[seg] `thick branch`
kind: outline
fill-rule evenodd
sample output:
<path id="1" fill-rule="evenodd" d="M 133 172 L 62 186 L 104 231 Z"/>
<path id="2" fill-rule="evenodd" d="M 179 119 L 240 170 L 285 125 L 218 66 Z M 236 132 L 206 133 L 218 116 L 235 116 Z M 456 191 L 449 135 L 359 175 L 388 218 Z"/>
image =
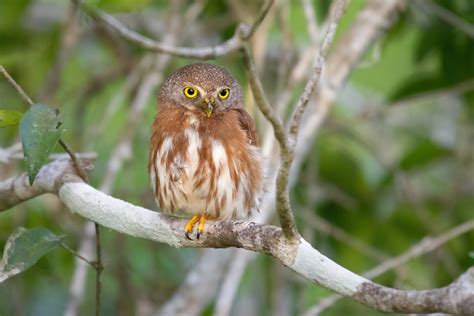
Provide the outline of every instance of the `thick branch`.
<path id="1" fill-rule="evenodd" d="M 63 183 L 69 181 L 78 181 L 72 168 L 70 159 L 64 158 L 55 161 L 43 167 L 40 171 L 32 186 L 29 185 L 28 175 L 25 173 L 20 175 L 0 182 L 0 211 L 4 211 L 23 202 L 45 193 L 55 193 Z M 79 159 L 78 163 L 79 163 L 85 171 L 91 171 L 93 167 L 90 159 Z"/>
<path id="2" fill-rule="evenodd" d="M 409 261 L 439 248 L 444 244 L 451 240 L 456 238 L 470 231 L 474 230 L 474 220 L 471 220 L 448 230 L 437 236 L 424 238 L 419 242 L 409 248 L 408 250 L 397 256 L 389 259 L 361 274 L 363 276 L 370 279 L 377 277 L 388 271 L 404 265 Z M 334 294 L 319 301 L 318 304 L 307 310 L 303 315 L 306 316 L 311 316 L 318 315 L 323 311 L 328 308 L 339 300 L 341 296 Z"/>
<path id="3" fill-rule="evenodd" d="M 37 180 L 38 189 L 47 192 L 58 189 L 57 193 L 60 199 L 71 211 L 111 229 L 133 236 L 165 243 L 175 247 L 211 247 L 216 248 L 237 247 L 268 254 L 301 276 L 345 296 L 349 296 L 361 303 L 382 311 L 412 313 L 441 312 L 462 315 L 474 315 L 474 268 L 470 269 L 457 280 L 444 288 L 420 291 L 402 291 L 381 286 L 353 273 L 326 257 L 301 238 L 296 243 L 289 241 L 278 227 L 250 222 L 228 221 L 210 222 L 206 227 L 206 232 L 202 239 L 195 241 L 186 240 L 183 232 L 186 220 L 165 215 L 139 207 L 107 195 L 82 182 L 80 178 L 73 174 L 74 170 L 71 165 L 65 169 L 62 161 L 56 161 L 42 168 Z M 53 166 L 63 166 L 63 168 L 53 168 Z"/>
<path id="4" fill-rule="evenodd" d="M 444 288 L 420 291 L 402 291 L 381 286 L 353 273 L 337 264 L 320 253 L 302 238 L 296 243 L 288 242 L 281 229 L 273 226 L 247 222 L 228 221 L 210 222 L 206 229 L 206 237 L 198 241 L 190 241 L 184 237 L 183 231 L 186 220 L 157 213 L 108 196 L 84 183 L 67 183 L 59 189 L 59 197 L 72 211 L 111 229 L 137 237 L 163 242 L 176 247 L 210 247 L 217 248 L 236 247 L 268 254 L 303 277 L 346 296 L 350 296 L 359 302 L 382 311 L 412 313 L 442 312 L 463 315 L 472 315 L 474 311 L 474 268 L 470 269 L 456 281 Z"/>

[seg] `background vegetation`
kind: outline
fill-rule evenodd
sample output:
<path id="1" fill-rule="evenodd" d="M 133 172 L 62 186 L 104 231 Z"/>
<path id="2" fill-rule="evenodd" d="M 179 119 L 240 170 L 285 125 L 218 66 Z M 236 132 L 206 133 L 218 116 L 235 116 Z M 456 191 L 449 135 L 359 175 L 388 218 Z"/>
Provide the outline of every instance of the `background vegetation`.
<path id="1" fill-rule="evenodd" d="M 361 272 L 405 251 L 428 235 L 436 235 L 473 218 L 474 203 L 474 2 L 467 0 L 422 1 L 410 1 L 395 24 L 373 45 L 351 75 L 328 116 L 309 155 L 305 158 L 291 195 L 300 231 L 320 251 L 352 271 Z M 23 0 L 0 2 L 0 62 L 34 99 L 59 109 L 65 132 L 63 136 L 76 152 L 97 152 L 97 159 L 89 180 L 94 187 L 104 187 L 117 144 L 126 139 L 131 139 L 130 147 L 125 149 L 126 160 L 109 187 L 113 195 L 135 204 L 155 209 L 146 168 L 151 123 L 156 112 L 155 99 L 159 77 L 152 82 L 154 89 L 141 113 L 132 107 L 149 73 L 144 75 L 150 60 L 143 49 L 120 38 L 108 28 L 93 21 L 87 14 L 72 11 L 70 2 L 54 0 Z M 177 249 L 103 230 L 104 271 L 102 315 L 149 314 L 170 298 L 199 260 L 202 250 Z M 268 257 L 259 254 L 246 268 L 233 308 L 234 315 L 300 315 L 330 293 L 326 290 L 297 278 Z M 63 313 L 68 303 L 75 258 L 63 249 L 57 249 L 44 257 L 32 268 L 0 285 L 0 315 L 57 315 Z M 474 235 L 471 231 L 426 255 L 415 258 L 378 278 L 379 283 L 402 288 L 430 288 L 443 286 L 474 264 Z M 292 63 L 310 41 L 301 1 L 289 1 L 270 14 L 265 39 L 266 46 L 257 65 L 270 99 L 275 104 L 281 84 L 277 81 L 279 63 L 286 57 Z M 66 244 L 77 250 L 83 237 L 83 220 L 62 207 L 54 196 L 44 196 L 0 213 L 0 239 L 3 244 L 16 227 L 45 227 L 58 235 L 66 235 Z M 260 1 L 203 1 L 202 11 L 192 23 L 178 26 L 179 44 L 192 47 L 208 46 L 229 38 L 240 21 L 253 16 L 260 6 Z M 167 1 L 97 0 L 93 3 L 118 17 L 134 30 L 163 41 L 176 12 L 183 15 L 195 2 L 181 1 L 171 5 Z M 28 107 L 6 80 L 0 80 L 0 108 L 25 112 Z M 381 315 L 349 300 L 341 300 L 322 315 Z M 235 53 L 211 62 L 225 66 L 246 87 L 246 78 L 240 57 Z M 88 315 L 95 311 L 94 274 L 89 272 L 81 314 Z M 0 176 L 3 180 L 26 169 L 21 159 L 0 160 Z M 341 35 L 367 1 L 351 0 L 338 30 Z M 0 129 L 1 147 L 8 148 L 19 141 L 18 127 Z M 171 57 L 160 72 L 165 76 L 178 67 L 193 61 Z M 329 1 L 315 0 L 314 7 L 319 22 L 327 15 Z M 249 109 L 260 120 L 247 87 Z M 456 15 L 452 24 L 435 10 Z M 202 314 L 212 315 L 215 302 L 211 300 Z M 297 99 L 302 89 L 303 83 L 293 88 L 293 99 Z M 138 79 L 132 79 L 138 68 L 143 70 Z M 204 278 L 198 290 L 207 291 Z M 137 124 L 129 119 L 138 113 Z"/>

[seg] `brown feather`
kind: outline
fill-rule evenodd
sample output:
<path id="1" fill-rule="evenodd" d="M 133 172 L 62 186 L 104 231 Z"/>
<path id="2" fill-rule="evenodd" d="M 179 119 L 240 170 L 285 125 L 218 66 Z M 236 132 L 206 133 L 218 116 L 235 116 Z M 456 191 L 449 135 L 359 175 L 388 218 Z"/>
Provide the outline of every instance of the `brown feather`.
<path id="1" fill-rule="evenodd" d="M 239 120 L 241 128 L 246 132 L 248 138 L 251 145 L 258 146 L 258 139 L 257 132 L 255 126 L 254 120 L 253 119 L 248 112 L 241 108 L 236 108 L 238 109 L 234 109 L 239 115 Z"/>

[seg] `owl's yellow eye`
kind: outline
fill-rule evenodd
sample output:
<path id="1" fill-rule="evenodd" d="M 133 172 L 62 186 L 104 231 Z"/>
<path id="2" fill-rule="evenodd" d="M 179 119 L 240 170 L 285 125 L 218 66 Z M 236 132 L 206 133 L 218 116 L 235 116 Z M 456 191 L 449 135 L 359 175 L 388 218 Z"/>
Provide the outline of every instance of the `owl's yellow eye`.
<path id="1" fill-rule="evenodd" d="M 230 89 L 229 88 L 225 88 L 221 90 L 218 93 L 219 98 L 223 99 L 227 99 L 229 97 L 230 93 Z"/>
<path id="2" fill-rule="evenodd" d="M 198 94 L 198 91 L 195 89 L 191 87 L 185 87 L 183 91 L 185 96 L 190 99 L 191 99 L 195 98 Z"/>

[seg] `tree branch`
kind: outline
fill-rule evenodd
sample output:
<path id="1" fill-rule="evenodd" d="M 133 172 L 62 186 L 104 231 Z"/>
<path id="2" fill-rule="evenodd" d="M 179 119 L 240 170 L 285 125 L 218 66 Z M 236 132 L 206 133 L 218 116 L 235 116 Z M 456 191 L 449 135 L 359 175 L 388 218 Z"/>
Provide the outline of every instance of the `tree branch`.
<path id="1" fill-rule="evenodd" d="M 74 170 L 70 163 L 71 159 L 58 159 L 40 169 L 39 173 L 32 186 L 29 183 L 28 177 L 26 173 L 5 180 L 0 182 L 0 211 L 4 211 L 21 203 L 28 200 L 45 193 L 55 193 L 63 183 L 69 181 L 77 181 Z M 79 162 L 84 170 L 91 171 L 93 168 L 91 159 L 79 159 Z"/>
<path id="2" fill-rule="evenodd" d="M 346 0 L 338 0 L 335 5 L 327 31 L 317 57 L 314 68 L 313 73 L 305 86 L 303 93 L 298 101 L 290 123 L 289 136 L 291 146 L 294 148 L 295 145 L 302 116 L 307 106 L 309 99 L 317 85 L 321 75 L 323 66 L 326 60 L 327 53 L 335 35 L 338 24 L 344 12 L 347 2 Z"/>
<path id="3" fill-rule="evenodd" d="M 258 76 L 249 47 L 246 44 L 242 50 L 245 64 L 248 75 L 250 85 L 256 102 L 260 110 L 265 117 L 271 124 L 273 128 L 275 137 L 280 145 L 280 158 L 283 165 L 290 163 L 293 159 L 293 152 L 288 143 L 288 139 L 282 122 L 275 114 L 266 97 L 261 83 Z M 284 182 L 285 178 L 279 177 L 276 183 L 276 207 L 282 228 L 288 238 L 293 239 L 298 238 L 299 234 L 296 228 L 294 217 L 289 201 L 289 196 L 288 181 Z M 289 173 L 289 167 L 285 170 Z M 287 174 L 286 179 L 289 179 Z"/>
<path id="4" fill-rule="evenodd" d="M 10 75 L 2 65 L 0 65 L 0 71 L 9 82 L 15 89 L 25 102 L 29 105 L 33 105 L 34 103 L 30 98 L 24 91 L 21 87 Z"/>
<path id="5" fill-rule="evenodd" d="M 319 252 L 301 237 L 296 243 L 289 240 L 284 236 L 282 229 L 274 226 L 258 224 L 253 222 L 227 221 L 209 222 L 206 228 L 206 233 L 201 240 L 191 241 L 186 238 L 183 232 L 186 220 L 166 215 L 145 209 L 107 195 L 84 183 L 74 172 L 73 167 L 59 169 L 51 167 L 62 163 L 56 161 L 43 167 L 38 176 L 38 190 L 45 192 L 57 192 L 60 199 L 72 212 L 113 230 L 136 237 L 164 243 L 176 247 L 205 247 L 220 248 L 235 247 L 268 254 L 301 276 L 345 296 L 349 296 L 361 303 L 381 311 L 390 312 L 417 313 L 442 312 L 460 315 L 474 315 L 474 268 L 470 269 L 454 282 L 443 288 L 419 291 L 405 291 L 388 288 L 370 281 L 342 267 Z"/>
<path id="6" fill-rule="evenodd" d="M 273 4 L 274 0 L 267 0 L 262 7 L 254 21 L 250 26 L 243 23 L 239 24 L 231 38 L 220 44 L 214 46 L 198 48 L 181 47 L 171 45 L 161 42 L 156 41 L 140 34 L 128 28 L 112 16 L 105 13 L 79 0 L 71 0 L 79 5 L 84 10 L 95 19 L 104 22 L 118 32 L 119 35 L 131 42 L 151 51 L 168 54 L 179 57 L 206 60 L 223 56 L 240 49 L 243 45 L 254 33 L 263 20 Z"/>
<path id="7" fill-rule="evenodd" d="M 307 84 L 298 104 L 290 126 L 288 137 L 282 124 L 270 106 L 265 96 L 254 65 L 249 47 L 246 44 L 242 49 L 250 83 L 256 102 L 262 113 L 272 125 L 276 137 L 280 146 L 280 157 L 281 163 L 276 182 L 276 207 L 281 225 L 286 237 L 291 240 L 297 240 L 299 236 L 296 226 L 293 212 L 291 208 L 289 196 L 289 177 L 290 169 L 294 159 L 294 149 L 298 130 L 302 115 L 307 104 L 310 96 L 314 89 L 320 76 L 327 52 L 334 36 L 339 21 L 342 16 L 346 4 L 346 0 L 338 0 L 326 35 L 321 48 L 314 72 Z"/>
<path id="8" fill-rule="evenodd" d="M 449 241 L 473 230 L 474 230 L 474 220 L 471 220 L 455 227 L 437 236 L 424 238 L 420 241 L 401 254 L 384 261 L 378 265 L 361 274 L 367 278 L 372 279 L 381 275 L 386 272 L 401 266 L 411 260 L 433 251 L 437 249 Z M 304 313 L 303 316 L 313 316 L 318 315 L 323 311 L 328 308 L 342 298 L 342 297 L 336 294 L 333 294 L 319 301 L 317 305 L 313 306 Z"/>

